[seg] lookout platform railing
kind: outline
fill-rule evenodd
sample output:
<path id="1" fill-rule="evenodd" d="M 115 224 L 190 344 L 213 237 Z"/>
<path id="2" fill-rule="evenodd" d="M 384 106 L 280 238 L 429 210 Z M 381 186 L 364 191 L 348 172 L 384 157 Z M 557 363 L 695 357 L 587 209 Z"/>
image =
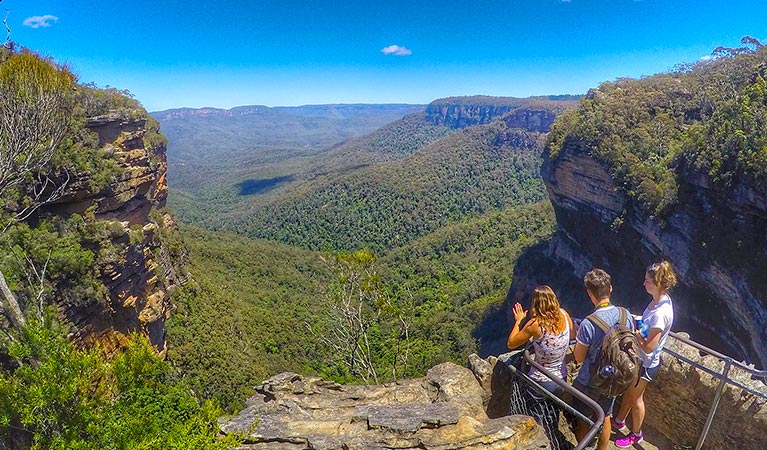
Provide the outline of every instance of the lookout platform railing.
<path id="1" fill-rule="evenodd" d="M 669 336 L 698 350 L 702 356 L 707 355 L 717 358 L 724 363 L 723 369 L 719 371 L 714 370 L 699 363 L 666 347 L 662 351 L 718 379 L 719 383 L 706 420 L 694 450 L 701 450 L 715 417 L 721 398 L 724 387 L 727 383 L 731 385 L 757 396 L 767 399 L 767 370 L 758 370 L 743 363 L 736 361 L 732 358 L 700 344 L 675 332 L 670 332 Z M 762 390 L 755 389 L 729 377 L 729 373 L 732 367 L 737 367 L 749 374 L 753 379 L 762 380 Z"/>
<path id="2" fill-rule="evenodd" d="M 557 411 L 547 411 L 557 418 L 560 411 L 565 411 L 577 420 L 585 422 L 590 428 L 586 435 L 574 447 L 553 437 L 558 431 L 553 428 L 558 426 L 558 422 L 553 424 L 542 424 L 550 440 L 553 448 L 559 450 L 569 449 L 578 450 L 589 448 L 601 431 L 606 412 L 595 402 L 563 380 L 552 376 L 539 364 L 535 360 L 527 349 L 512 351 L 504 361 L 511 372 L 513 381 L 519 384 L 512 391 L 511 412 L 532 415 L 529 405 L 525 405 L 526 397 L 522 389 L 532 389 L 548 400 L 547 404 L 536 408 L 557 408 Z M 665 346 L 663 352 L 719 380 L 707 417 L 694 450 L 701 450 L 715 419 L 725 385 L 731 385 L 756 396 L 767 399 L 767 371 L 756 369 L 696 342 L 676 332 L 670 332 L 670 337 L 695 349 L 703 356 L 711 356 L 724 363 L 721 370 L 715 370 L 700 363 Z M 559 397 L 545 389 L 537 382 L 529 377 L 515 362 L 521 358 L 529 366 L 534 367 L 554 382 L 568 395 L 585 403 L 595 414 L 596 420 L 591 420 Z M 734 366 L 750 375 L 752 379 L 761 381 L 760 388 L 754 388 L 730 377 L 730 371 Z"/>

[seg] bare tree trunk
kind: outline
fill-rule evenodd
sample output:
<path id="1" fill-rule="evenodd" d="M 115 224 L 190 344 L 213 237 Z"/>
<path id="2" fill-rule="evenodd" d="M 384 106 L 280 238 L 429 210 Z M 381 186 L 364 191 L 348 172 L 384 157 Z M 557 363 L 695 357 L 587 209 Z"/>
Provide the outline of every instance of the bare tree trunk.
<path id="1" fill-rule="evenodd" d="M 23 314 L 20 306 L 15 296 L 9 287 L 2 271 L 0 269 L 0 289 L 4 298 L 3 305 L 8 312 L 13 326 L 18 329 L 26 325 L 26 320 Z"/>
<path id="2" fill-rule="evenodd" d="M 10 27 L 8 25 L 8 19 L 10 10 L 6 7 L 6 13 L 5 17 L 2 22 L 7 31 L 7 36 L 5 41 L 2 45 L 7 45 L 10 41 L 11 31 Z M 4 0 L 0 0 L 0 4 L 2 1 Z"/>

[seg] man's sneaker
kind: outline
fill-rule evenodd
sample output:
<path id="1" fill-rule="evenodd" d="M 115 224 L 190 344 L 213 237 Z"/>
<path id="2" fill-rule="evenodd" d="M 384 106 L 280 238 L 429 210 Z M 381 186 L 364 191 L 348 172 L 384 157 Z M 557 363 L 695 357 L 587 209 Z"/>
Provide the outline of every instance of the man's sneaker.
<path id="1" fill-rule="evenodd" d="M 643 436 L 641 430 L 638 435 L 632 432 L 630 433 L 626 437 L 615 440 L 615 445 L 620 448 L 625 448 L 630 447 L 643 441 Z"/>
<path id="2" fill-rule="evenodd" d="M 625 421 L 617 421 L 615 418 L 611 417 L 611 427 L 612 431 L 619 431 L 623 433 L 627 432 L 628 430 L 627 425 L 626 427 Z"/>

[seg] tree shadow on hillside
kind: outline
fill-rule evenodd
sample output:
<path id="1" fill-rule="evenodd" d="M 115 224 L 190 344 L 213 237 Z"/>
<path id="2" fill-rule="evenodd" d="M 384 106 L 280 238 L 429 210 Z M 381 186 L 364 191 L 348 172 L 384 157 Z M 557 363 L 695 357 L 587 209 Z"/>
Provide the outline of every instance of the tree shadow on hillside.
<path id="1" fill-rule="evenodd" d="M 294 176 L 289 175 L 287 176 L 283 176 L 266 179 L 249 179 L 237 184 L 239 191 L 239 195 L 243 196 L 266 193 L 274 189 L 280 185 L 294 180 Z"/>

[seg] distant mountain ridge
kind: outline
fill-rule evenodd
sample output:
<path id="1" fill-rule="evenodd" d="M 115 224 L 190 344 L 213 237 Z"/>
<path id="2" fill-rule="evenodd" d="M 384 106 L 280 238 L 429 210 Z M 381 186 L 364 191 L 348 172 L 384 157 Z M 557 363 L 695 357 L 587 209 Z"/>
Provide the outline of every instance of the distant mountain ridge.
<path id="1" fill-rule="evenodd" d="M 447 127 L 434 125 L 427 115 L 409 116 L 357 141 L 354 146 L 343 146 L 336 150 L 352 161 L 354 149 L 371 154 L 368 162 L 337 173 L 325 170 L 322 178 L 313 179 L 271 198 L 241 200 L 238 207 L 218 215 L 204 217 L 207 226 L 232 230 L 251 236 L 275 240 L 314 250 L 349 250 L 364 247 L 380 252 L 407 244 L 411 240 L 450 223 L 512 206 L 539 201 L 545 196 L 539 176 L 542 129 L 552 122 L 560 105 L 542 105 L 535 98 L 534 109 L 528 109 L 529 100 L 514 99 L 515 108 L 485 124 L 445 133 Z M 391 145 L 392 153 L 386 145 L 405 142 L 397 136 L 416 130 L 427 131 L 433 131 L 416 146 Z M 493 107 L 487 104 L 468 104 L 469 108 Z M 534 120 L 523 120 L 519 117 L 538 118 Z"/>
<path id="2" fill-rule="evenodd" d="M 527 99 L 477 96 L 434 100 L 430 106 L 432 113 L 427 113 L 424 105 L 390 104 L 339 104 L 268 108 L 260 105 L 243 106 L 227 110 L 211 108 L 183 108 L 153 113 L 169 140 L 168 148 L 170 204 L 185 222 L 209 227 L 211 217 L 221 217 L 234 209 L 247 215 L 296 189 L 307 190 L 306 182 L 341 176 L 352 170 L 405 158 L 457 129 L 494 120 L 504 114 L 514 115 L 506 121 L 509 127 L 545 132 L 558 112 L 576 104 L 571 97 L 535 97 Z M 474 120 L 475 111 L 481 111 L 481 119 Z M 443 117 L 435 105 L 446 108 Z M 458 120 L 450 119 L 457 114 Z"/>
<path id="3" fill-rule="evenodd" d="M 192 117 L 232 117 L 275 113 L 284 113 L 301 116 L 325 115 L 331 113 L 341 117 L 345 117 L 361 112 L 390 111 L 398 113 L 403 110 L 413 112 L 422 110 L 426 105 L 412 104 L 322 104 L 318 105 L 286 106 L 269 107 L 264 105 L 251 105 L 239 106 L 228 109 L 208 107 L 198 108 L 192 108 L 184 107 L 152 112 L 150 114 L 158 120 L 162 121 Z"/>

